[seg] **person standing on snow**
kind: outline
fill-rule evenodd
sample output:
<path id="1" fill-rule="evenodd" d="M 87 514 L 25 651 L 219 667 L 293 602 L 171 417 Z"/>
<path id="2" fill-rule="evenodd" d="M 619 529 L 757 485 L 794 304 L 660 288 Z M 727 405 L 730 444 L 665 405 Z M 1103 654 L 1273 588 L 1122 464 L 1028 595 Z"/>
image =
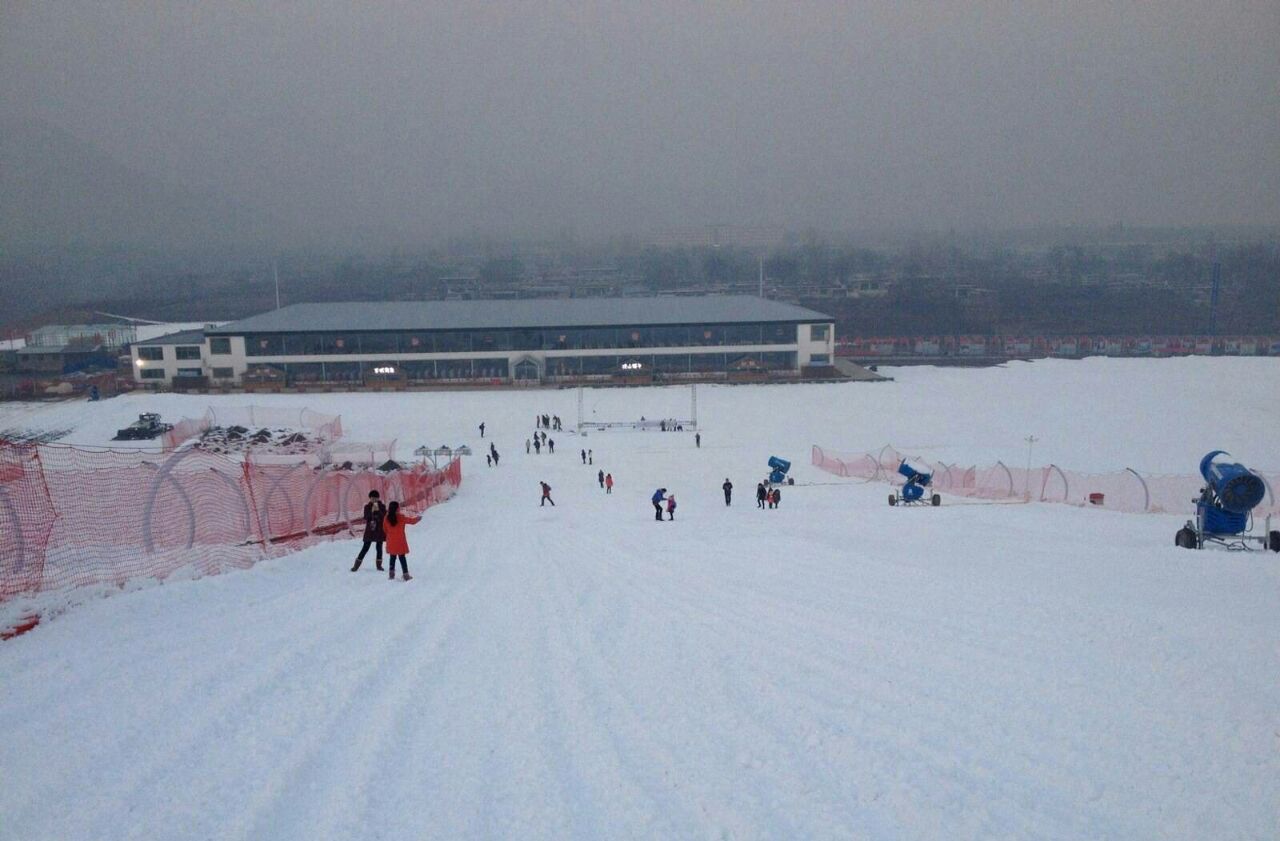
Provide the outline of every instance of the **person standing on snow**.
<path id="1" fill-rule="evenodd" d="M 546 442 L 549 450 L 549 453 L 554 454 L 554 439 L 550 439 Z"/>
<path id="2" fill-rule="evenodd" d="M 674 512 L 676 508 L 676 501 L 673 493 L 667 497 L 666 504 L 666 508 L 668 515 L 668 520 L 674 520 Z"/>
<path id="3" fill-rule="evenodd" d="M 375 555 L 376 569 L 382 572 L 383 546 L 386 537 L 383 525 L 383 519 L 386 513 L 386 506 L 381 502 L 379 491 L 371 490 L 368 495 L 369 499 L 363 510 L 364 521 L 363 544 L 351 569 L 352 573 L 358 571 L 371 545 L 376 546 Z"/>
<path id="4" fill-rule="evenodd" d="M 527 437 L 526 442 L 526 453 L 529 454 L 531 450 L 531 441 Z"/>
<path id="5" fill-rule="evenodd" d="M 533 443 L 535 454 L 540 454 L 541 449 L 541 445 L 539 437 L 535 437 Z"/>
<path id="6" fill-rule="evenodd" d="M 733 485 L 727 477 L 722 486 L 726 506 L 730 506 L 731 502 L 731 496 Z"/>
<path id="7" fill-rule="evenodd" d="M 658 488 L 651 498 L 652 503 L 655 509 L 655 519 L 662 522 L 662 504 L 665 498 L 666 488 Z"/>
<path id="8" fill-rule="evenodd" d="M 485 436 L 485 423 L 481 422 L 478 427 L 482 440 Z"/>
<path id="9" fill-rule="evenodd" d="M 701 440 L 700 432 L 695 432 L 695 444 L 696 448 L 700 448 L 700 444 Z"/>
<path id="10" fill-rule="evenodd" d="M 486 454 L 486 456 L 487 466 L 492 467 L 493 465 L 492 459 L 492 455 L 490 454 Z"/>
<path id="11" fill-rule="evenodd" d="M 757 488 L 757 492 L 756 496 L 757 500 L 757 507 L 761 509 L 765 508 L 765 502 L 767 494 L 764 483 L 759 481 Z"/>
<path id="12" fill-rule="evenodd" d="M 542 493 L 542 498 L 539 506 L 542 507 L 549 501 L 554 508 L 555 506 L 555 501 L 550 497 L 551 487 L 545 481 L 540 482 Z"/>
<path id="13" fill-rule="evenodd" d="M 491 453 L 493 461 L 495 467 L 498 466 L 500 457 L 498 452 L 495 447 L 491 446 Z"/>
<path id="14" fill-rule="evenodd" d="M 583 465 L 585 465 L 587 461 L 587 454 L 585 449 L 581 449 L 581 460 Z"/>
<path id="15" fill-rule="evenodd" d="M 387 548 L 390 556 L 389 567 L 389 579 L 394 580 L 396 576 L 396 561 L 399 557 L 403 573 L 403 580 L 407 582 L 412 579 L 407 568 L 407 555 L 409 551 L 405 530 L 406 525 L 419 523 L 422 517 L 400 514 L 399 509 L 400 505 L 399 501 L 392 501 L 388 509 L 384 522 L 384 527 L 387 537 Z"/>
<path id="16" fill-rule="evenodd" d="M 588 465 L 593 465 L 593 450 L 589 449 L 587 451 L 587 461 Z"/>
<path id="17" fill-rule="evenodd" d="M 605 487 L 605 475 L 603 470 L 598 471 L 598 480 L 599 484 L 602 489 Z"/>
<path id="18" fill-rule="evenodd" d="M 605 484 L 606 494 L 611 494 L 614 483 L 611 473 L 605 475 Z"/>
<path id="19" fill-rule="evenodd" d="M 781 495 L 779 486 L 772 489 L 771 507 L 776 508 L 780 507 L 780 503 Z"/>

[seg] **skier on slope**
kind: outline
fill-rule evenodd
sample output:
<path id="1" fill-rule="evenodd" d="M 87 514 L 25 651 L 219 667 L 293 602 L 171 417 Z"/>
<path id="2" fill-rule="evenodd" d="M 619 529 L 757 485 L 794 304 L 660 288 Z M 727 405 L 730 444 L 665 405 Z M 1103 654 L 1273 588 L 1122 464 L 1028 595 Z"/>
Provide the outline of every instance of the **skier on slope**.
<path id="1" fill-rule="evenodd" d="M 658 488 L 651 498 L 652 503 L 655 509 L 655 519 L 662 522 L 662 504 L 665 498 L 666 488 Z"/>
<path id="2" fill-rule="evenodd" d="M 726 506 L 730 506 L 731 502 L 731 497 L 733 485 L 727 477 L 722 486 Z"/>
<path id="3" fill-rule="evenodd" d="M 551 491 L 551 486 L 544 481 L 540 481 L 540 484 L 542 492 L 542 498 L 539 506 L 542 507 L 549 501 L 554 508 L 556 504 L 550 495 Z"/>
<path id="4" fill-rule="evenodd" d="M 403 573 L 403 580 L 407 582 L 412 579 L 407 568 L 407 556 L 409 549 L 405 532 L 405 525 L 419 523 L 422 518 L 399 513 L 400 502 L 391 502 L 384 520 L 384 529 L 387 535 L 387 549 L 390 556 L 389 563 L 389 578 L 394 581 L 396 570 L 396 561 L 399 557 Z"/>

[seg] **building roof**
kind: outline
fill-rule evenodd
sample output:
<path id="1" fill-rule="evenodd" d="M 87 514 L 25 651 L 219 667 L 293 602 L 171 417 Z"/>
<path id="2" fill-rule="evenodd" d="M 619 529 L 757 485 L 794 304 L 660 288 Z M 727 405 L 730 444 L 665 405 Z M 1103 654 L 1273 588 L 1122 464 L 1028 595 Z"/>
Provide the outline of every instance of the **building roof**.
<path id="1" fill-rule="evenodd" d="M 137 346 L 173 345 L 198 345 L 204 342 L 204 330 L 185 330 L 160 336 L 143 341 L 133 343 Z"/>
<path id="2" fill-rule="evenodd" d="M 236 335 L 277 332 L 483 329 L 739 323 L 768 321 L 797 323 L 832 320 L 830 316 L 803 307 L 747 296 L 662 297 L 383 302 L 314 303 L 292 305 L 204 331 L 209 335 Z"/>

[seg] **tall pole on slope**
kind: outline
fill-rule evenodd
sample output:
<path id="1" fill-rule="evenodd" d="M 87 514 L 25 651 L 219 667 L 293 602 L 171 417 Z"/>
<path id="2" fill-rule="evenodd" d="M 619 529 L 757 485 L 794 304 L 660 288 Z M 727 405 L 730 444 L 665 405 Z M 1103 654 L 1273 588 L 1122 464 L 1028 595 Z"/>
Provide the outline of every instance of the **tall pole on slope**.
<path id="1" fill-rule="evenodd" d="M 759 291 L 758 296 L 764 299 L 764 257 L 763 253 L 759 257 Z"/>
<path id="2" fill-rule="evenodd" d="M 275 307 L 277 310 L 281 308 L 279 283 L 278 267 L 276 261 L 273 260 L 273 271 L 275 291 Z"/>
<path id="3" fill-rule="evenodd" d="M 1032 450 L 1033 446 L 1039 439 L 1033 435 L 1029 435 L 1025 440 L 1028 445 L 1027 465 L 1024 480 L 1024 497 L 1030 502 L 1029 482 L 1032 457 Z"/>

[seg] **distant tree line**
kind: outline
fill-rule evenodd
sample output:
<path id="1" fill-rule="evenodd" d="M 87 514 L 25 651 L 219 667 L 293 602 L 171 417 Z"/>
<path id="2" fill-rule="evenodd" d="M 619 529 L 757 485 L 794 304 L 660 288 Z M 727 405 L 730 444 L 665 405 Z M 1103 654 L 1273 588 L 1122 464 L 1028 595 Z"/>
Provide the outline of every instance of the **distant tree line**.
<path id="1" fill-rule="evenodd" d="M 814 237 L 766 249 L 728 245 L 648 246 L 626 243 L 590 246 L 522 244 L 447 248 L 411 256 L 377 257 L 321 255 L 163 255 L 132 251 L 0 252 L 0 289 L 7 303 L 0 328 L 8 332 L 54 321 L 91 320 L 93 311 L 117 312 L 141 318 L 179 321 L 230 320 L 275 306 L 273 260 L 278 267 L 282 301 L 421 300 L 515 294 L 757 293 L 762 265 L 766 297 L 797 302 L 834 315 L 842 335 L 1205 333 L 1209 330 L 1214 265 L 1219 265 L 1220 287 L 1216 323 L 1218 334 L 1280 334 L 1280 237 L 1212 244 L 1202 232 L 1143 239 L 1136 231 L 1119 241 L 1083 238 L 1078 243 L 1030 242 L 1014 238 L 956 243 L 953 236 L 881 245 L 828 243 Z"/>

